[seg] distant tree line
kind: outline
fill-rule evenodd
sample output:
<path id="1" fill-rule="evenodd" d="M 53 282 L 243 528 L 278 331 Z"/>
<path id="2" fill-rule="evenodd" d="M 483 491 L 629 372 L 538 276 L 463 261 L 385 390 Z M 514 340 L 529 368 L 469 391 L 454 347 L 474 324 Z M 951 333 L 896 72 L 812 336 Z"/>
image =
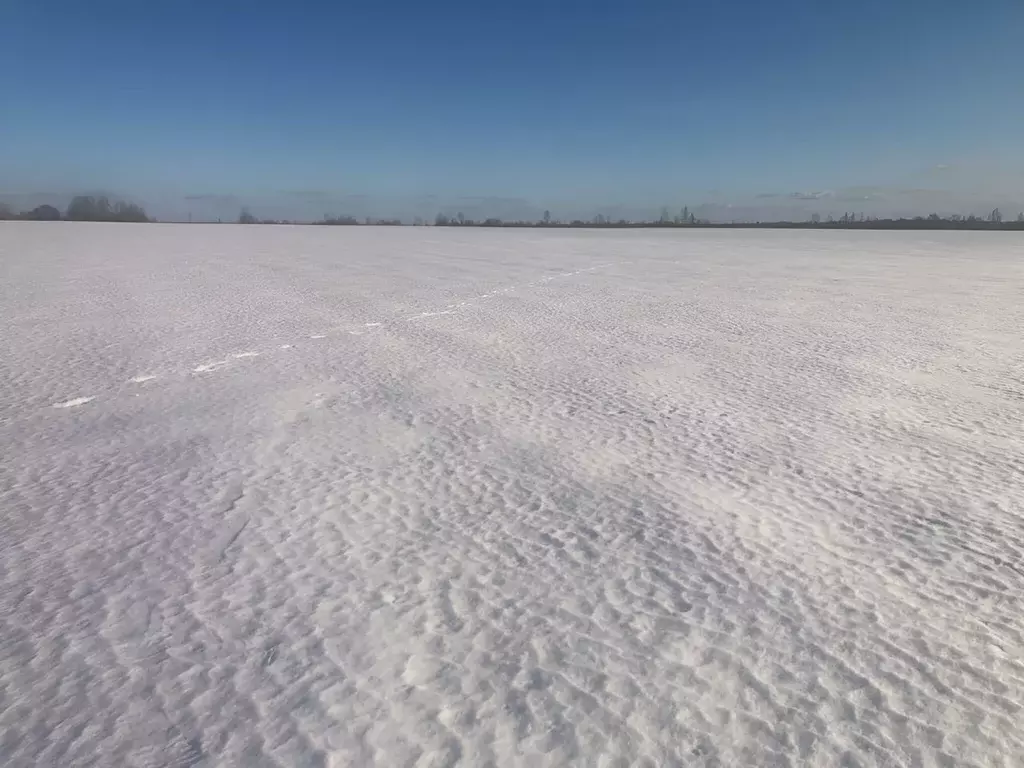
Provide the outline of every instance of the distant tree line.
<path id="1" fill-rule="evenodd" d="M 0 219 L 39 221 L 62 221 L 127 222 L 145 223 L 152 221 L 140 205 L 120 200 L 112 201 L 107 196 L 75 196 L 63 214 L 54 206 L 45 204 L 20 213 L 14 213 L 7 205 L 0 205 Z"/>
<path id="2" fill-rule="evenodd" d="M 364 217 L 363 221 L 359 221 L 356 217 L 349 215 L 331 216 L 327 215 L 321 220 L 312 223 L 329 226 L 351 226 L 362 225 L 389 226 L 403 226 L 403 221 L 398 218 L 382 218 Z"/>
<path id="3" fill-rule="evenodd" d="M 348 215 L 333 216 L 327 215 L 321 220 L 309 222 L 269 219 L 260 219 L 253 215 L 248 208 L 243 208 L 236 223 L 247 225 L 258 224 L 308 224 L 332 226 L 356 226 L 361 224 L 383 226 L 400 226 L 404 224 L 399 218 L 376 218 L 366 217 L 361 223 L 356 217 Z"/>
<path id="4" fill-rule="evenodd" d="M 345 215 L 333 216 L 325 215 L 324 219 L 317 223 L 330 226 L 353 226 L 361 224 L 356 217 L 349 215 Z"/>
<path id="5" fill-rule="evenodd" d="M 734 226 L 785 228 L 865 229 L 886 230 L 900 229 L 911 230 L 1024 230 L 1024 212 L 1019 213 L 1013 221 L 1007 221 L 999 208 L 995 208 L 986 216 L 954 214 L 943 217 L 936 213 L 908 218 L 882 218 L 853 213 L 845 213 L 837 219 L 831 215 L 823 222 L 819 214 L 813 214 L 809 222 L 762 222 Z"/>
<path id="6" fill-rule="evenodd" d="M 839 217 L 829 215 L 823 220 L 820 214 L 813 214 L 805 221 L 713 222 L 700 218 L 686 206 L 673 215 L 668 208 L 663 208 L 658 218 L 636 220 L 613 217 L 600 213 L 588 220 L 577 218 L 564 221 L 555 218 L 546 209 L 539 220 L 509 220 L 493 217 L 476 220 L 466 216 L 462 212 L 437 214 L 432 224 L 438 227 L 567 228 L 637 229 L 642 228 L 743 228 L 822 229 L 926 230 L 1009 230 L 1024 231 L 1024 211 L 1012 219 L 1006 219 L 998 207 L 985 216 L 953 214 L 942 217 L 937 213 L 909 218 L 881 218 L 861 213 L 846 212 Z M 17 214 L 7 205 L 0 203 L 0 220 L 136 222 L 154 222 L 140 205 L 119 200 L 112 201 L 104 196 L 76 196 L 63 214 L 52 205 L 42 205 Z M 319 221 L 295 221 L 257 218 L 247 208 L 243 208 L 237 220 L 239 224 L 312 224 L 330 226 L 356 226 L 361 225 L 400 226 L 405 223 L 401 219 L 364 217 L 362 221 L 351 215 L 326 215 Z M 421 217 L 415 217 L 412 226 L 425 226 L 429 223 Z"/>
<path id="7" fill-rule="evenodd" d="M 711 223 L 698 217 L 686 207 L 673 216 L 667 208 L 663 208 L 660 217 L 656 220 L 632 220 L 621 218 L 616 219 L 600 213 L 588 220 L 578 218 L 564 221 L 553 218 L 549 210 L 545 210 L 540 220 L 516 220 L 508 221 L 493 217 L 477 221 L 467 217 L 461 212 L 451 215 L 441 213 L 436 216 L 434 226 L 445 227 L 465 226 L 470 227 L 581 228 L 634 228 L 707 226 Z"/>
<path id="8" fill-rule="evenodd" d="M 641 220 L 615 219 L 598 213 L 592 220 L 575 219 L 563 222 L 552 218 L 548 210 L 539 221 L 505 221 L 495 218 L 474 221 L 459 213 L 454 215 L 438 214 L 434 222 L 435 226 L 456 227 L 599 228 L 720 228 L 865 229 L 888 230 L 1024 230 L 1024 211 L 1011 221 L 1005 219 L 999 208 L 994 209 L 986 216 L 954 214 L 944 217 L 936 213 L 908 218 L 882 218 L 853 213 L 845 213 L 837 219 L 831 214 L 824 222 L 819 214 L 814 214 L 806 221 L 712 222 L 706 219 L 700 219 L 685 206 L 678 215 L 671 215 L 668 209 L 663 209 L 657 220 Z"/>

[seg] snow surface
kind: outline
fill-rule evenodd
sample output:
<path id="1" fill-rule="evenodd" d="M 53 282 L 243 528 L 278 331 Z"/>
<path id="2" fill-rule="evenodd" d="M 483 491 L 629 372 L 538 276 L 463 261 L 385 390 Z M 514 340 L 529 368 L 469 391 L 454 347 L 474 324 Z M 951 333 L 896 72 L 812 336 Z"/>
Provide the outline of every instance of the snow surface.
<path id="1" fill-rule="evenodd" d="M 1024 752 L 1024 240 L 1010 233 L 598 232 L 16 223 L 0 225 L 0 447 L 0 764 L 7 766 L 321 765 L 440 766 L 1021 765 Z"/>

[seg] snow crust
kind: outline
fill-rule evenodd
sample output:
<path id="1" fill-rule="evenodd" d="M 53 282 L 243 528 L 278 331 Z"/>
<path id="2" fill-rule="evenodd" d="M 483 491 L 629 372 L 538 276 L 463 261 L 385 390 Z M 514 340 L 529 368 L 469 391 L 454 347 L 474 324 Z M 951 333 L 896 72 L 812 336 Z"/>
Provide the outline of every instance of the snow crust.
<path id="1" fill-rule="evenodd" d="M 2 766 L 353 766 L 873 766 L 1021 765 L 1024 740 L 1024 240 L 1012 233 L 600 232 L 12 223 L 0 227 L 0 757 Z"/>

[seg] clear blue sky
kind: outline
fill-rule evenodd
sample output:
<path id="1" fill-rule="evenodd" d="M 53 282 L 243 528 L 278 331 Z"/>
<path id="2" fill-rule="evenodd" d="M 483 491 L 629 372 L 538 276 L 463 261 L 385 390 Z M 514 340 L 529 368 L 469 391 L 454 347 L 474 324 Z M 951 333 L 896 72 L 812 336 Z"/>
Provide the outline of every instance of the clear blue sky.
<path id="1" fill-rule="evenodd" d="M 110 190 L 167 207 L 180 197 L 201 208 L 203 201 L 261 200 L 329 208 L 356 195 L 375 200 L 494 198 L 585 206 L 768 201 L 862 194 L 865 201 L 894 189 L 1024 198 L 1018 171 L 1024 168 L 1024 1 L 870 0 L 842 3 L 807 0 L 517 2 L 252 2 L 7 0 L 0 12 L 0 193 Z"/>

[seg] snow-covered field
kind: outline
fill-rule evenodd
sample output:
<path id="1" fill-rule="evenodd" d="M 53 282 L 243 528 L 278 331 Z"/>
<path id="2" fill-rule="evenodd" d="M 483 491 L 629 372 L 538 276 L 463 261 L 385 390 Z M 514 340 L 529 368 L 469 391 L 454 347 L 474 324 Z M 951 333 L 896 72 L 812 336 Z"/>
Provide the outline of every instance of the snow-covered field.
<path id="1" fill-rule="evenodd" d="M 0 225 L 0 758 L 2 766 L 446 766 L 937 766 L 1024 765 L 1024 237 L 1008 233 L 598 232 L 14 223 Z"/>

